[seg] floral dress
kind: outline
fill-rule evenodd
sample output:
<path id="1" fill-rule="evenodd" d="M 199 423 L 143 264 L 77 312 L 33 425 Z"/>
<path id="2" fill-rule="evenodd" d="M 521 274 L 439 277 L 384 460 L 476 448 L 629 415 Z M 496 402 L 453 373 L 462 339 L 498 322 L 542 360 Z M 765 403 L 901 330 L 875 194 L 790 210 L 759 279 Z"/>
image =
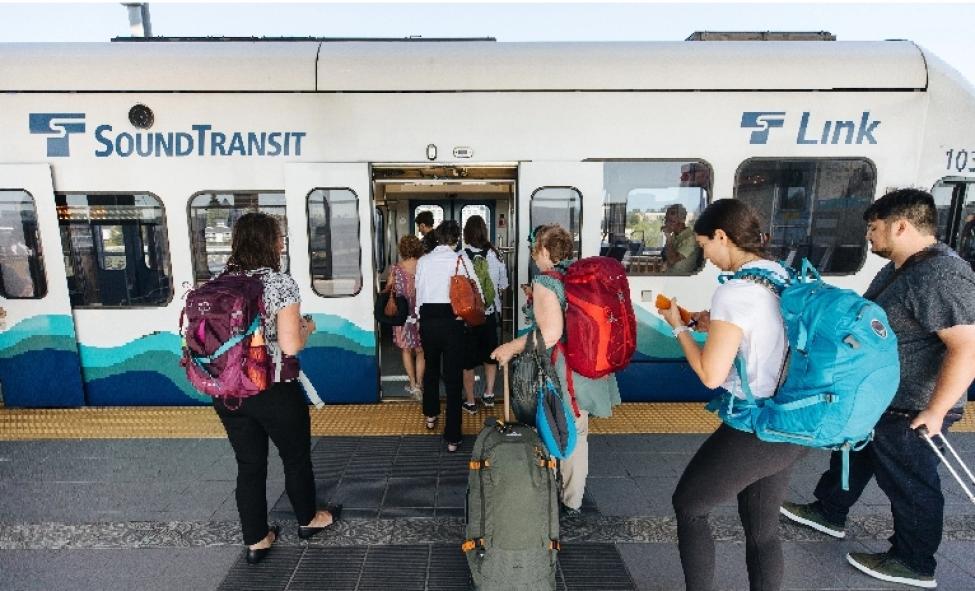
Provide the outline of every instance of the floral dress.
<path id="1" fill-rule="evenodd" d="M 415 275 L 409 273 L 399 265 L 395 265 L 391 271 L 394 288 L 394 293 L 407 299 L 409 310 L 415 310 L 416 301 Z M 421 342 L 417 322 L 412 322 L 401 326 L 393 327 L 394 344 L 401 349 L 421 349 Z"/>

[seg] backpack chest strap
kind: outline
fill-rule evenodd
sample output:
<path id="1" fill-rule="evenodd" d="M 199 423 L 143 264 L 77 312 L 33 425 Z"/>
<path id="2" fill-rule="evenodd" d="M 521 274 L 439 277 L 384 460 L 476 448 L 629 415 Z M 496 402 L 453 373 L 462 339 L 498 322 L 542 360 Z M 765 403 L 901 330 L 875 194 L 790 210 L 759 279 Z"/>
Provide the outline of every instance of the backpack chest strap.
<path id="1" fill-rule="evenodd" d="M 245 338 L 255 333 L 260 326 L 261 322 L 261 317 L 257 314 L 251 324 L 245 332 L 234 336 L 226 341 L 212 354 L 206 357 L 194 357 L 194 360 L 203 364 L 209 364 L 224 354 L 239 343 Z"/>

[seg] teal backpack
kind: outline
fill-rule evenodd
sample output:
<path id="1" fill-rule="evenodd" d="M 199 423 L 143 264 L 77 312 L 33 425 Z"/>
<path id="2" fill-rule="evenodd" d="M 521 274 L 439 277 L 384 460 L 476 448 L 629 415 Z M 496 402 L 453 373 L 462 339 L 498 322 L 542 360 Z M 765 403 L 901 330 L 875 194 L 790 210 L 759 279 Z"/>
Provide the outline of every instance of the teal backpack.
<path id="1" fill-rule="evenodd" d="M 786 330 L 789 349 L 776 393 L 771 398 L 755 399 L 749 386 L 744 361 L 739 354 L 735 362 L 746 401 L 724 392 L 707 405 L 730 427 L 753 433 L 763 441 L 788 443 L 843 452 L 843 490 L 848 489 L 849 452 L 861 450 L 872 438 L 874 427 L 896 393 L 900 378 L 897 340 L 881 307 L 851 291 L 826 284 L 808 260 L 803 259 L 799 273 L 782 264 L 791 273 L 788 279 L 764 269 L 747 268 L 719 279 L 723 282 L 729 279 L 744 279 L 764 285 L 780 296 L 780 306 Z"/>

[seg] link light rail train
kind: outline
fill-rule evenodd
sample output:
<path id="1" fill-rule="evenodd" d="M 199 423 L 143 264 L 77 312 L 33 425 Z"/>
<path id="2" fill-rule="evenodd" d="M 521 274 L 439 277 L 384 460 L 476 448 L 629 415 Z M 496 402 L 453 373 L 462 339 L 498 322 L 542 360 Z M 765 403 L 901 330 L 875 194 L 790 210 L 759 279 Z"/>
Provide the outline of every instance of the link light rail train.
<path id="1" fill-rule="evenodd" d="M 773 256 L 795 261 L 807 256 L 833 284 L 862 291 L 885 261 L 869 253 L 861 213 L 868 204 L 890 188 L 912 186 L 933 190 L 938 202 L 941 237 L 970 257 L 975 194 L 975 89 L 947 64 L 911 42 L 711 41 L 616 43 L 499 43 L 492 40 L 158 40 L 97 44 L 0 44 L 0 308 L 0 388 L 7 407 L 205 404 L 181 373 L 178 320 L 185 291 L 218 273 L 227 259 L 232 223 L 245 212 L 260 210 L 278 217 L 288 237 L 282 264 L 300 284 L 304 312 L 314 315 L 318 327 L 300 360 L 326 403 L 371 403 L 404 395 L 399 355 L 372 317 L 374 302 L 417 211 L 432 210 L 437 221 L 483 215 L 506 260 L 513 286 L 529 281 L 528 230 L 541 223 L 560 222 L 574 234 L 578 254 L 615 256 L 627 267 L 638 323 L 638 350 L 630 367 L 618 376 L 625 401 L 702 400 L 710 396 L 689 369 L 652 302 L 657 292 L 678 297 L 688 309 L 707 308 L 719 271 L 700 260 L 693 272 L 671 273 L 662 261 L 661 217 L 672 204 L 684 205 L 689 225 L 712 199 L 739 198 L 757 207 L 767 220 Z M 521 289 L 504 293 L 502 331 L 506 340 L 524 327 Z"/>

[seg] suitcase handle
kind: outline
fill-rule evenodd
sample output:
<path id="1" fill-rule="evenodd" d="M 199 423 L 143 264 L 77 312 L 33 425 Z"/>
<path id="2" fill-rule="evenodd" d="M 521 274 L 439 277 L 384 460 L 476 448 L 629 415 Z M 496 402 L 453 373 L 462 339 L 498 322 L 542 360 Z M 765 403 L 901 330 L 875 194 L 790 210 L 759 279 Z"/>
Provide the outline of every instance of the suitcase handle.
<path id="1" fill-rule="evenodd" d="M 939 432 L 932 436 L 925 425 L 920 425 L 917 430 L 929 445 L 938 458 L 946 467 L 958 483 L 963 489 L 970 500 L 975 504 L 975 495 L 948 460 L 934 441 L 934 437 L 940 437 L 942 442 L 947 449 L 961 468 L 966 474 L 971 482 L 975 485 L 975 476 L 943 434 Z"/>
<path id="2" fill-rule="evenodd" d="M 502 367 L 504 372 L 503 379 L 504 384 L 503 385 L 504 421 L 506 423 L 511 423 L 510 402 L 510 392 L 509 363 L 505 363 Z"/>

